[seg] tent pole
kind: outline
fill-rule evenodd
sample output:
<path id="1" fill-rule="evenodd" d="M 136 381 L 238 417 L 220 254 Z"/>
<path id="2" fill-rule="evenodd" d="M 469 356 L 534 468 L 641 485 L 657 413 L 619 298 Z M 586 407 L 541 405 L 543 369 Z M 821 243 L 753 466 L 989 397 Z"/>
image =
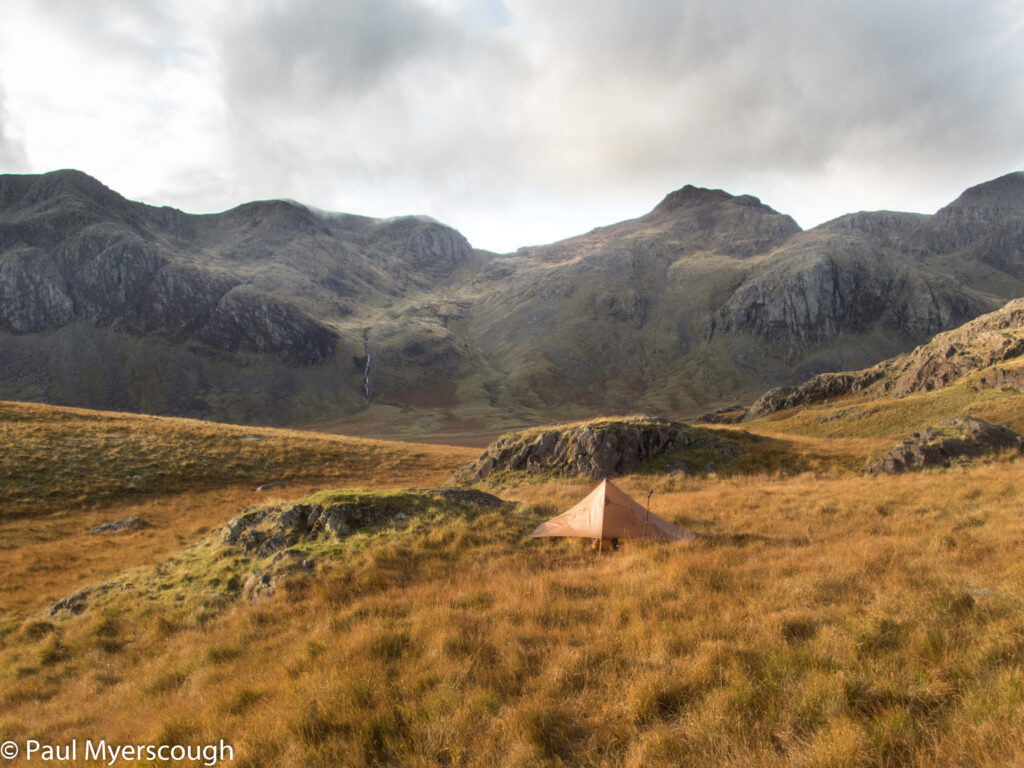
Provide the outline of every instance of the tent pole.
<path id="1" fill-rule="evenodd" d="M 602 538 L 599 539 L 599 556 L 602 552 L 603 542 L 603 532 L 602 534 Z"/>
<path id="2" fill-rule="evenodd" d="M 650 510 L 650 500 L 653 493 L 653 489 L 651 489 L 648 494 L 645 518 L 644 534 L 643 537 L 646 541 L 647 535 Z"/>

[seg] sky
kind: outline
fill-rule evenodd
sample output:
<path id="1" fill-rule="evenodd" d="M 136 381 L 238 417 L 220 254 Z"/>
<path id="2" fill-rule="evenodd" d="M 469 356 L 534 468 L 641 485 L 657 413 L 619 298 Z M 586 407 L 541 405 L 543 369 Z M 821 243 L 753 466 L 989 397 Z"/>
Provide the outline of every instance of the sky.
<path id="1" fill-rule="evenodd" d="M 882 209 L 933 212 L 972 185 L 1024 168 L 1024 0 L 587 0 L 251 0 L 242 4 L 191 0 L 5 0 L 0 37 L 0 172 L 31 173 L 78 167 L 129 198 L 199 213 L 217 212 L 254 199 L 289 198 L 323 209 L 379 216 L 423 213 L 457 228 L 477 247 L 503 252 L 580 233 L 647 212 L 668 192 L 688 184 L 754 195 L 807 228 L 847 212 Z"/>

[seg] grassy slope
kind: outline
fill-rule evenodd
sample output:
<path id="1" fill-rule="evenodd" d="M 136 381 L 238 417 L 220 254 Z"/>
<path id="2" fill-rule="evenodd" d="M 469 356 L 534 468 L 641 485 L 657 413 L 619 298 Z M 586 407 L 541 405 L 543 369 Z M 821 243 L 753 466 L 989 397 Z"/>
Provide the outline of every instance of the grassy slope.
<path id="1" fill-rule="evenodd" d="M 367 440 L 296 431 L 239 427 L 192 420 L 110 413 L 3 401 L 0 407 L 0 562 L 5 576 L 0 588 L 0 613 L 44 606 L 85 584 L 137 564 L 148 563 L 195 540 L 209 528 L 221 526 L 244 506 L 276 498 L 291 498 L 321 488 L 370 484 L 381 487 L 443 483 L 453 467 L 476 456 L 476 450 Z M 141 515 L 155 527 L 127 535 L 93 536 L 87 532 L 92 526 Z M 282 479 L 287 487 L 264 493 L 254 491 L 259 483 Z M 144 478 L 133 485 L 132 475 Z"/>
<path id="2" fill-rule="evenodd" d="M 784 410 L 758 419 L 749 424 L 749 429 L 773 434 L 798 435 L 822 438 L 885 438 L 893 440 L 945 420 L 971 415 L 994 423 L 1004 423 L 1018 431 L 1024 432 L 1024 394 L 1012 389 L 976 389 L 975 384 L 985 371 L 980 371 L 943 389 L 917 393 L 902 398 L 878 397 L 875 386 L 862 393 L 837 398 L 821 404 Z M 1023 361 L 999 364 L 1004 368 L 1024 367 Z"/>
<path id="3" fill-rule="evenodd" d="M 885 437 L 834 439 L 785 435 L 767 443 L 806 459 L 808 471 L 793 475 L 765 463 L 748 476 L 689 478 L 636 475 L 620 482 L 639 499 L 653 486 L 653 512 L 713 538 L 693 545 L 632 545 L 607 557 L 595 557 L 577 542 L 529 540 L 532 527 L 588 492 L 588 483 L 557 481 L 503 491 L 521 504 L 507 511 L 480 511 L 443 504 L 411 505 L 409 521 L 360 533 L 319 553 L 320 573 L 286 580 L 274 598 L 255 604 L 224 597 L 236 555 L 220 558 L 214 542 L 122 569 L 137 589 L 107 595 L 79 617 L 49 619 L 44 613 L 22 612 L 0 622 L 0 739 L 106 738 L 115 742 L 231 742 L 238 766 L 419 765 L 1006 765 L 1023 761 L 1024 545 L 1019 535 L 1024 506 L 1018 463 L 1002 460 L 908 476 L 868 478 L 849 472 L 846 465 Z"/>
<path id="4" fill-rule="evenodd" d="M 278 429 L 241 427 L 187 419 L 120 414 L 24 403 L 0 402 L 0 443 L 5 447 L 0 459 L 0 480 L 4 487 L 0 502 L 0 519 L 34 516 L 58 509 L 86 507 L 173 494 L 182 490 L 314 480 L 344 485 L 356 482 L 390 485 L 405 484 L 425 474 L 442 479 L 454 451 L 450 448 L 388 442 Z"/>

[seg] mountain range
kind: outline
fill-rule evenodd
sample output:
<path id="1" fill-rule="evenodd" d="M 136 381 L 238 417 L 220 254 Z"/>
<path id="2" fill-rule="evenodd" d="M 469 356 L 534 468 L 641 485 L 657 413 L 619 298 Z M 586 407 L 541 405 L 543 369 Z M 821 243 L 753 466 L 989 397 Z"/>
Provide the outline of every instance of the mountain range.
<path id="1" fill-rule="evenodd" d="M 447 424 L 498 426 L 616 412 L 687 416 L 829 371 L 866 368 L 1024 295 L 1024 173 L 1013 173 L 971 188 L 933 215 L 887 212 L 850 213 L 807 231 L 754 197 L 686 186 L 666 196 L 649 214 L 558 242 L 501 255 L 476 249 L 456 230 L 426 217 L 373 218 L 324 212 L 285 199 L 253 202 L 219 214 L 199 215 L 129 201 L 83 172 L 66 170 L 42 175 L 0 175 L 0 398 L 189 416 L 243 423 L 299 424 L 358 418 L 415 419 L 430 431 Z"/>

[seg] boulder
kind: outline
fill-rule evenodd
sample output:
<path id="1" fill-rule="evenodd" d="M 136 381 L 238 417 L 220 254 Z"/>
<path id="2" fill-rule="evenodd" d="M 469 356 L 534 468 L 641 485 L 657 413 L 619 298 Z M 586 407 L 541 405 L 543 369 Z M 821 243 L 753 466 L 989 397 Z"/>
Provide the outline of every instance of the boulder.
<path id="1" fill-rule="evenodd" d="M 96 526 L 90 529 L 90 533 L 94 535 L 138 530 L 144 528 L 152 527 L 152 524 L 139 517 L 132 517 L 125 520 L 112 522 Z"/>
<path id="2" fill-rule="evenodd" d="M 1024 437 L 1011 429 L 974 418 L 966 418 L 948 421 L 909 436 L 872 464 L 868 470 L 874 474 L 897 474 L 908 471 L 947 466 L 954 460 L 967 460 L 1004 451 L 1024 452 Z"/>

